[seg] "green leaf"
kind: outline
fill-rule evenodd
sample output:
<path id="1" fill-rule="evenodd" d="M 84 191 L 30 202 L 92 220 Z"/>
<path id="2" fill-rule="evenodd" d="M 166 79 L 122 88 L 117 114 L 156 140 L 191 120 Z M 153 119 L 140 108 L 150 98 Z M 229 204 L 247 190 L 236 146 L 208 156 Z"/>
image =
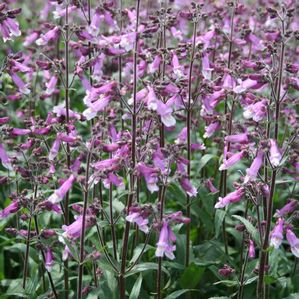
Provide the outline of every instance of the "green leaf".
<path id="1" fill-rule="evenodd" d="M 140 274 L 134 285 L 129 297 L 129 299 L 138 299 L 139 297 L 141 287 L 142 283 L 142 275 Z"/>
<path id="2" fill-rule="evenodd" d="M 223 226 L 223 221 L 225 217 L 226 213 L 226 211 L 221 209 L 217 209 L 215 215 L 215 237 L 217 238 L 219 235 L 221 231 L 221 229 Z"/>
<path id="3" fill-rule="evenodd" d="M 146 262 L 148 263 L 144 263 L 136 265 L 132 270 L 125 275 L 125 277 L 128 277 L 134 274 L 141 272 L 152 270 L 157 270 L 158 268 L 158 264 L 156 263 Z M 170 274 L 168 270 L 164 267 L 162 265 L 162 271 L 168 275 L 169 277 L 170 275 Z"/>
<path id="4" fill-rule="evenodd" d="M 185 270 L 182 275 L 179 282 L 181 287 L 187 289 L 195 288 L 201 279 L 205 269 L 204 267 L 201 267 L 193 263 L 191 263 Z"/>
<path id="5" fill-rule="evenodd" d="M 191 290 L 187 289 L 182 289 L 184 290 L 179 290 L 172 293 L 165 298 L 166 299 L 173 299 L 177 298 L 181 295 Z"/>
<path id="6" fill-rule="evenodd" d="M 238 215 L 233 215 L 232 217 L 238 220 L 244 224 L 247 230 L 253 239 L 256 244 L 260 245 L 260 243 L 258 233 L 256 228 L 246 219 L 245 218 Z"/>
<path id="7" fill-rule="evenodd" d="M 197 172 L 199 172 L 211 159 L 216 158 L 217 158 L 217 156 L 212 154 L 205 154 L 200 160 L 197 167 L 196 168 Z"/>

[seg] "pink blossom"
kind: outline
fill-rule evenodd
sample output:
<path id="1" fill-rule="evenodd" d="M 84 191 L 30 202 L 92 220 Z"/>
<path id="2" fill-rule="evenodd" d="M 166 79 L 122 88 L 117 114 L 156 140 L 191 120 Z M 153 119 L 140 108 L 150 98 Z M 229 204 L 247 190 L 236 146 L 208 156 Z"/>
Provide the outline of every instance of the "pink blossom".
<path id="1" fill-rule="evenodd" d="M 229 169 L 231 167 L 237 163 L 244 157 L 245 153 L 245 151 L 242 151 L 234 154 L 228 159 L 226 161 L 226 158 L 220 166 L 219 169 L 220 171 Z"/>
<path id="2" fill-rule="evenodd" d="M 262 120 L 266 117 L 267 113 L 267 102 L 265 99 L 254 104 L 252 104 L 246 107 L 244 112 L 243 115 L 246 119 L 251 119 L 251 117 L 254 121 L 258 122 Z"/>
<path id="3" fill-rule="evenodd" d="M 272 166 L 277 167 L 280 163 L 282 156 L 280 151 L 275 140 L 271 139 L 270 140 L 270 156 L 269 158 L 272 165 Z"/>
<path id="4" fill-rule="evenodd" d="M 280 217 L 277 221 L 275 226 L 273 230 L 271 231 L 270 236 L 270 244 L 272 247 L 273 245 L 275 249 L 278 249 L 282 242 L 283 238 L 283 230 L 284 220 L 281 218 Z"/>
<path id="5" fill-rule="evenodd" d="M 156 243 L 157 247 L 155 254 L 158 257 L 163 257 L 164 255 L 168 258 L 172 260 L 175 258 L 174 253 L 173 255 L 174 250 L 175 252 L 176 246 L 172 244 L 176 241 L 176 238 L 171 229 L 166 221 L 164 221 L 163 224 L 162 228 L 160 232 L 159 240 L 157 244 Z"/>
<path id="6" fill-rule="evenodd" d="M 5 218 L 11 214 L 16 213 L 20 208 L 18 201 L 13 201 L 13 202 L 0 212 L 0 219 L 1 219 Z"/>
<path id="7" fill-rule="evenodd" d="M 253 259 L 254 257 L 255 259 L 255 250 L 254 243 L 250 238 L 249 243 L 249 247 L 248 249 L 249 253 L 248 254 L 249 258 Z"/>
<path id="8" fill-rule="evenodd" d="M 26 85 L 22 80 L 17 74 L 13 73 L 12 75 L 11 73 L 11 77 L 14 82 L 17 86 L 20 92 L 27 95 L 28 94 L 31 92 L 27 87 L 27 83 Z"/>
<path id="9" fill-rule="evenodd" d="M 251 168 L 246 169 L 246 175 L 244 179 L 244 182 L 245 184 L 251 180 L 255 180 L 258 174 L 259 170 L 261 167 L 263 163 L 263 159 L 264 155 L 263 151 L 259 150 L 256 157 L 255 158 L 252 163 L 250 167 Z"/>
<path id="10" fill-rule="evenodd" d="M 205 134 L 203 136 L 204 138 L 208 138 L 212 136 L 215 132 L 221 129 L 221 127 L 220 122 L 216 121 L 217 122 L 213 122 L 209 125 L 205 127 Z"/>
<path id="11" fill-rule="evenodd" d="M 48 198 L 48 202 L 49 201 L 54 204 L 59 202 L 63 199 L 66 194 L 71 188 L 76 179 L 74 175 L 72 174 L 55 192 Z"/>
<path id="12" fill-rule="evenodd" d="M 291 250 L 294 255 L 298 258 L 299 258 L 299 240 L 291 229 L 287 228 L 286 231 L 286 237 L 289 244 L 291 246 Z"/>
<path id="13" fill-rule="evenodd" d="M 297 200 L 293 199 L 289 201 L 284 207 L 279 210 L 276 210 L 276 212 L 274 216 L 275 217 L 283 217 L 287 214 L 289 214 L 293 212 L 296 208 L 298 203 Z"/>
<path id="14" fill-rule="evenodd" d="M 147 218 L 143 218 L 141 214 L 137 212 L 132 212 L 130 211 L 128 216 L 126 218 L 127 221 L 132 223 L 136 223 L 138 226 L 139 230 L 140 230 L 147 234 L 149 232 L 148 223 L 149 222 Z"/>
<path id="15" fill-rule="evenodd" d="M 139 164 L 138 162 L 137 168 L 138 172 L 144 176 L 148 190 L 152 193 L 156 191 L 159 191 L 159 188 L 157 184 L 159 180 L 158 179 L 158 171 L 156 168 L 147 166 L 142 162 L 140 162 Z"/>
<path id="16" fill-rule="evenodd" d="M 60 34 L 60 30 L 58 26 L 55 27 L 47 32 L 47 33 L 41 35 L 39 39 L 36 40 L 36 44 L 39 46 L 43 46 L 49 43 L 49 42 L 57 40 Z"/>
<path id="17" fill-rule="evenodd" d="M 47 88 L 45 93 L 48 95 L 54 94 L 53 93 L 55 90 L 58 79 L 56 76 L 52 76 L 49 82 L 45 84 L 47 85 L 46 86 Z"/>
<path id="18" fill-rule="evenodd" d="M 228 205 L 228 204 L 233 203 L 240 201 L 243 196 L 245 192 L 244 188 L 240 188 L 228 194 L 224 197 L 219 197 L 219 199 L 217 203 L 215 204 L 215 208 L 223 208 Z"/>
<path id="19" fill-rule="evenodd" d="M 48 246 L 46 253 L 45 263 L 45 267 L 49 273 L 50 271 L 51 273 L 52 268 L 54 264 L 54 256 L 51 248 L 49 247 Z"/>
<path id="20" fill-rule="evenodd" d="M 247 133 L 240 133 L 242 134 L 230 135 L 225 137 L 225 141 L 231 143 L 236 143 L 247 144 L 249 141 Z"/>

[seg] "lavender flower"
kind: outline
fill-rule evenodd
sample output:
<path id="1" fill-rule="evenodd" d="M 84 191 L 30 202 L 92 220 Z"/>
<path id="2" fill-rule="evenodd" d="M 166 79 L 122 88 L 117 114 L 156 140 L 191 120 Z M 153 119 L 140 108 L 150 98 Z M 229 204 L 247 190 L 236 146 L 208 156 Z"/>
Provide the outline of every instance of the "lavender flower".
<path id="1" fill-rule="evenodd" d="M 12 168 L 11 161 L 4 148 L 1 142 L 0 145 L 0 157 L 3 167 L 5 167 L 7 169 L 11 170 Z"/>
<path id="2" fill-rule="evenodd" d="M 244 188 L 240 188 L 228 194 L 224 197 L 219 197 L 219 199 L 217 203 L 215 204 L 215 208 L 222 208 L 226 206 L 231 203 L 234 203 L 240 201 L 243 196 L 245 192 Z"/>
<path id="3" fill-rule="evenodd" d="M 270 234 L 270 244 L 272 247 L 273 245 L 275 249 L 278 249 L 282 242 L 283 238 L 283 230 L 284 220 L 281 218 L 280 217 L 276 223 L 276 225 Z"/>
<path id="4" fill-rule="evenodd" d="M 228 159 L 223 161 L 219 168 L 220 171 L 229 169 L 231 167 L 237 163 L 244 157 L 245 153 L 245 151 L 241 151 L 241 152 L 234 154 Z"/>
<path id="5" fill-rule="evenodd" d="M 299 258 L 299 240 L 291 229 L 287 228 L 286 231 L 286 237 L 289 244 L 290 244 L 292 253 L 298 258 Z"/>
<path id="6" fill-rule="evenodd" d="M 258 151 L 257 155 L 253 161 L 250 167 L 251 168 L 246 169 L 246 175 L 244 179 L 244 183 L 246 184 L 248 182 L 252 180 L 255 180 L 258 174 L 260 168 L 261 168 L 263 161 L 264 154 L 261 150 L 259 151 Z"/>
<path id="7" fill-rule="evenodd" d="M 164 221 L 160 233 L 159 240 L 157 244 L 157 248 L 155 254 L 158 257 L 163 257 L 164 255 L 170 259 L 173 260 L 175 257 L 173 253 L 175 251 L 176 247 L 176 246 L 172 244 L 176 241 L 176 238 L 171 229 L 166 221 Z"/>
<path id="8" fill-rule="evenodd" d="M 6 218 L 7 217 L 11 214 L 16 213 L 20 208 L 19 203 L 18 201 L 14 201 L 9 205 L 4 209 L 5 210 L 0 211 L 0 219 Z"/>
<path id="9" fill-rule="evenodd" d="M 285 216 L 285 215 L 293 212 L 296 208 L 298 203 L 297 200 L 293 199 L 291 199 L 284 207 L 279 210 L 276 210 L 276 212 L 274 216 L 274 217 L 281 218 Z"/>
<path id="10" fill-rule="evenodd" d="M 51 248 L 49 247 L 48 247 L 46 252 L 45 267 L 49 273 L 50 271 L 51 273 L 52 268 L 54 264 L 54 256 Z"/>
<path id="11" fill-rule="evenodd" d="M 140 230 L 147 234 L 149 232 L 148 221 L 149 223 L 148 219 L 144 218 L 143 218 L 141 214 L 137 212 L 132 212 L 130 211 L 128 216 L 126 218 L 127 221 L 132 223 L 136 223 L 138 226 L 139 230 Z"/>
<path id="12" fill-rule="evenodd" d="M 72 174 L 52 195 L 48 198 L 48 202 L 49 201 L 54 204 L 59 202 L 63 199 L 66 194 L 71 188 L 76 179 L 74 175 Z"/>
<path id="13" fill-rule="evenodd" d="M 272 165 L 272 166 L 276 167 L 278 166 L 280 162 L 282 157 L 279 149 L 275 140 L 271 139 L 270 140 L 270 156 L 269 158 Z"/>

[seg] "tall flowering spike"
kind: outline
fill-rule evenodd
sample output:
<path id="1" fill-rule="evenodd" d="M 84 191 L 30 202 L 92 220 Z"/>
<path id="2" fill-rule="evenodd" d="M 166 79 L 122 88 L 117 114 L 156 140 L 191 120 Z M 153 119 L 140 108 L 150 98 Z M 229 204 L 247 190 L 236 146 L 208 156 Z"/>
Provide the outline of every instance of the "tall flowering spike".
<path id="1" fill-rule="evenodd" d="M 272 165 L 272 166 L 277 167 L 279 164 L 281 160 L 282 156 L 280 151 L 275 140 L 271 139 L 270 140 L 270 156 L 269 158 Z"/>
<path id="2" fill-rule="evenodd" d="M 4 210 L 0 211 L 0 219 L 6 218 L 7 217 L 11 214 L 16 213 L 20 208 L 18 201 L 13 201 L 10 205 L 5 208 Z"/>
<path id="3" fill-rule="evenodd" d="M 278 249 L 282 242 L 283 238 L 283 232 L 284 220 L 281 218 L 279 218 L 276 223 L 276 224 L 274 228 L 270 234 L 270 244 L 272 247 L 273 245 L 275 249 Z"/>
<path id="4" fill-rule="evenodd" d="M 255 180 L 258 174 L 259 170 L 261 167 L 263 163 L 263 159 L 264 155 L 263 151 L 259 150 L 256 157 L 255 158 L 252 163 L 250 167 L 251 168 L 246 169 L 246 175 L 244 179 L 244 183 L 246 184 L 248 182 L 252 180 Z"/>
<path id="5" fill-rule="evenodd" d="M 275 217 L 283 217 L 287 214 L 289 214 L 293 212 L 296 208 L 298 204 L 298 201 L 294 199 L 293 199 L 289 201 L 284 207 L 279 210 L 276 210 L 276 212 L 274 216 Z"/>
<path id="6" fill-rule="evenodd" d="M 2 143 L 0 143 L 0 157 L 3 167 L 5 167 L 7 169 L 12 170 L 12 168 L 11 161 L 4 148 Z"/>
<path id="7" fill-rule="evenodd" d="M 242 151 L 233 155 L 228 159 L 223 161 L 223 162 L 219 168 L 220 171 L 229 169 L 231 167 L 237 163 L 244 157 L 245 153 L 245 151 Z"/>
<path id="8" fill-rule="evenodd" d="M 48 247 L 46 252 L 45 267 L 49 273 L 50 271 L 51 273 L 52 268 L 54 264 L 54 256 L 51 248 L 49 247 Z"/>
<path id="9" fill-rule="evenodd" d="M 73 184 L 75 181 L 76 177 L 72 174 L 52 195 L 48 198 L 48 202 L 49 201 L 54 204 L 59 202 L 62 201 L 67 192 L 71 189 Z"/>
<path id="10" fill-rule="evenodd" d="M 168 224 L 168 222 L 164 221 L 160 232 L 159 239 L 157 245 L 156 243 L 157 247 L 155 254 L 158 257 L 163 257 L 164 255 L 168 258 L 172 260 L 176 257 L 174 255 L 173 253 L 177 247 L 172 243 L 176 240 L 174 235 L 171 229 Z"/>
<path id="11" fill-rule="evenodd" d="M 255 248 L 254 243 L 250 238 L 249 243 L 249 245 L 248 252 L 249 250 L 248 254 L 249 258 L 254 259 L 255 257 Z"/>
<path id="12" fill-rule="evenodd" d="M 219 197 L 219 199 L 217 203 L 215 204 L 215 208 L 223 208 L 228 205 L 228 204 L 233 203 L 240 201 L 243 196 L 245 192 L 244 188 L 240 188 L 228 194 L 224 197 Z"/>
<path id="13" fill-rule="evenodd" d="M 286 237 L 289 244 L 291 246 L 291 250 L 294 255 L 298 258 L 299 258 L 299 240 L 291 229 L 287 228 L 286 231 Z"/>

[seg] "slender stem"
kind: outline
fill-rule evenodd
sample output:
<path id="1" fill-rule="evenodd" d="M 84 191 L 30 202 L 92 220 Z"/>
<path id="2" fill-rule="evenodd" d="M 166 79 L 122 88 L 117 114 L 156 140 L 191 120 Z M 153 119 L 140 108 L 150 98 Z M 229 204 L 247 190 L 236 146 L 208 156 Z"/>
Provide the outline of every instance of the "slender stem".
<path id="1" fill-rule="evenodd" d="M 157 277 L 157 281 L 156 285 L 157 289 L 156 291 L 157 295 L 156 297 L 157 299 L 161 299 L 161 294 L 162 276 L 162 257 L 158 257 L 158 266 Z M 164 201 L 166 188 L 165 185 L 163 185 L 159 193 L 160 212 L 160 219 L 161 225 L 163 220 L 164 205 Z"/>
<path id="2" fill-rule="evenodd" d="M 110 183 L 109 190 L 109 209 L 110 223 L 112 240 L 113 252 L 113 256 L 116 261 L 117 258 L 117 245 L 115 228 L 115 224 L 113 218 L 113 187 L 112 183 Z"/>
<path id="3" fill-rule="evenodd" d="M 58 299 L 58 295 L 55 287 L 51 273 L 44 267 L 42 267 L 46 270 L 49 280 L 52 290 L 53 293 L 56 299 Z M 38 237 L 39 235 L 39 230 L 38 226 L 37 215 L 34 215 L 34 220 L 35 230 Z M 44 262 L 45 264 L 46 257 L 44 252 L 42 248 L 41 250 L 42 256 Z"/>
<path id="4" fill-rule="evenodd" d="M 66 118 L 66 123 L 68 126 L 69 122 L 69 15 L 68 13 L 69 3 L 70 2 L 66 1 L 65 14 L 65 25 L 64 23 L 65 31 L 65 96 Z M 65 299 L 69 299 L 69 270 L 68 263 L 67 259 L 64 263 L 64 281 L 65 295 Z M 69 223 L 69 193 L 68 191 L 65 197 L 64 207 L 65 215 L 65 224 L 68 225 Z M 66 148 L 67 154 L 66 153 L 67 162 L 67 167 L 69 170 L 70 166 L 70 148 L 68 142 L 67 145 L 67 150 Z"/>
<path id="5" fill-rule="evenodd" d="M 30 215 L 28 226 L 27 232 L 26 247 L 25 257 L 24 264 L 23 281 L 23 283 L 22 286 L 24 290 L 26 286 L 27 273 L 28 271 L 28 262 L 30 246 L 30 231 L 32 218 Z"/>
<path id="6" fill-rule="evenodd" d="M 82 278 L 83 274 L 84 258 L 84 254 L 85 234 L 85 229 L 86 217 L 88 202 L 88 185 L 89 177 L 90 165 L 92 153 L 93 141 L 92 141 L 90 150 L 89 150 L 87 158 L 86 174 L 85 178 L 84 191 L 84 203 L 83 208 L 82 223 L 80 239 L 80 260 L 78 274 L 78 287 L 77 298 L 80 299 L 82 298 Z"/>
<path id="7" fill-rule="evenodd" d="M 197 24 L 197 20 L 194 20 L 193 29 L 193 33 L 192 50 L 191 54 L 189 70 L 188 87 L 188 103 L 186 108 L 187 112 L 186 124 L 187 130 L 187 160 L 188 158 L 187 173 L 188 178 L 190 181 L 191 173 L 191 128 L 192 110 L 191 106 L 192 98 L 192 73 L 194 61 L 195 50 L 196 40 Z M 190 254 L 190 223 L 186 223 L 186 249 L 185 264 L 186 268 L 189 264 Z M 187 193 L 186 198 L 186 206 L 187 204 L 186 217 L 191 218 L 190 196 Z"/>
<path id="8" fill-rule="evenodd" d="M 260 257 L 259 272 L 258 282 L 257 287 L 257 299 L 264 299 L 265 297 L 264 279 L 265 269 L 268 257 L 267 249 L 269 245 L 269 238 L 272 216 L 273 204 L 273 200 L 275 189 L 276 179 L 277 173 L 277 169 L 274 169 L 272 173 L 271 185 L 270 189 L 270 193 L 267 205 L 267 211 L 266 226 L 263 245 Z M 279 64 L 279 72 L 277 88 L 276 93 L 275 113 L 275 117 L 274 122 L 275 120 L 274 131 L 274 139 L 277 143 L 278 138 L 279 122 L 280 100 L 281 87 L 283 72 L 285 45 L 284 40 L 282 40 L 281 47 L 280 59 Z M 282 19 L 282 30 L 284 34 L 284 22 Z"/>
<path id="9" fill-rule="evenodd" d="M 133 60 L 133 102 L 132 125 L 132 131 L 131 133 L 132 137 L 131 144 L 131 148 L 132 170 L 135 168 L 136 160 L 136 136 L 137 126 L 136 128 L 137 120 L 137 102 L 136 98 L 137 90 L 137 66 L 138 52 L 137 54 L 138 48 L 138 32 L 139 20 L 140 4 L 140 0 L 137 0 L 136 7 L 136 25 L 135 30 L 136 38 L 134 47 Z M 126 270 L 126 262 L 128 247 L 130 223 L 126 221 L 124 233 L 122 246 L 121 261 L 121 272 L 119 277 L 120 291 L 120 299 L 125 299 L 125 277 L 124 277 Z M 132 172 L 130 178 L 130 193 L 128 197 L 127 206 L 127 213 L 128 213 L 133 201 L 135 184 L 135 177 Z"/>

